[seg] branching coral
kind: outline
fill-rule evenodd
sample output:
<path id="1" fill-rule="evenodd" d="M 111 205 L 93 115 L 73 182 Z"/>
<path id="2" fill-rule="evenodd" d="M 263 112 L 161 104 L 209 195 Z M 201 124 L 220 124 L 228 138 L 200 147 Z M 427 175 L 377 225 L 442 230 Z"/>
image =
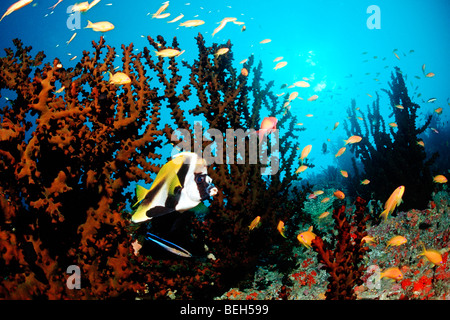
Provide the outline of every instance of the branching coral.
<path id="1" fill-rule="evenodd" d="M 0 111 L 0 211 L 0 245 L 2 276 L 0 295 L 9 299 L 43 297 L 54 299 L 133 297 L 138 293 L 151 298 L 190 298 L 211 296 L 210 289 L 219 290 L 230 278 L 239 279 L 233 272 L 238 269 L 254 267 L 256 260 L 277 237 L 276 225 L 279 219 L 287 219 L 297 212 L 293 208 L 285 210 L 289 183 L 296 178 L 292 175 L 296 149 L 290 141 L 299 130 L 294 127 L 295 122 L 288 110 L 284 115 L 277 97 L 271 92 L 272 82 L 261 88 L 261 64 L 253 69 L 253 57 L 244 65 L 250 76 L 243 76 L 232 67 L 232 50 L 225 56 L 213 56 L 218 46 L 206 47 L 201 34 L 196 38 L 200 57 L 191 65 L 184 63 L 190 71 L 190 81 L 180 89 L 181 79 L 176 58 L 154 57 L 148 48 L 135 55 L 132 44 L 123 47 L 121 71 L 129 76 L 131 83 L 117 86 L 103 78 L 107 71 L 114 72 L 115 49 L 106 45 L 102 37 L 98 43 L 93 42 L 93 53 L 85 51 L 75 68 L 64 68 L 57 59 L 42 66 L 44 55 L 30 56 L 30 48 L 15 40 L 15 50 L 6 49 L 6 57 L 0 58 L 0 88 L 15 92 L 17 98 L 10 100 Z M 125 208 L 134 198 L 126 189 L 139 181 L 151 182 L 160 167 L 160 149 L 170 142 L 174 127 L 194 131 L 181 104 L 190 98 L 192 88 L 196 91 L 199 105 L 189 110 L 192 115 L 205 117 L 209 126 L 224 132 L 229 128 L 257 129 L 263 108 L 279 118 L 278 127 L 287 132 L 280 140 L 280 171 L 268 178 L 261 177 L 262 164 L 212 164 L 209 168 L 210 175 L 221 192 L 213 201 L 209 213 L 204 220 L 183 214 L 185 242 L 196 247 L 192 251 L 200 258 L 182 262 L 173 257 L 158 259 L 142 254 L 135 256 L 128 231 L 130 217 Z M 69 265 L 80 266 L 82 289 L 73 290 L 66 287 L 67 271 Z M 179 47 L 175 37 L 170 47 L 160 35 L 156 41 L 148 36 L 149 44 L 157 50 Z M 248 224 L 257 214 L 262 217 L 263 226 L 250 234 Z M 217 259 L 202 258 L 204 242 L 213 252 Z M 162 121 L 161 112 L 167 106 L 172 119 Z M 163 86 L 163 92 L 152 83 L 156 80 Z M 235 141 L 227 141 L 236 152 Z M 241 156 L 248 160 L 248 140 L 246 154 Z M 268 238 L 263 231 L 275 234 Z M 203 148 L 211 142 L 204 140 Z M 253 75 L 253 83 L 247 83 Z"/>
<path id="2" fill-rule="evenodd" d="M 367 235 L 366 228 L 366 223 L 369 217 L 365 213 L 366 209 L 365 205 L 366 201 L 358 196 L 355 202 L 356 210 L 351 216 L 346 216 L 346 206 L 341 206 L 333 210 L 333 217 L 337 234 L 334 249 L 331 249 L 331 244 L 325 243 L 321 237 L 317 236 L 312 242 L 312 247 L 318 254 L 319 258 L 319 262 L 325 264 L 325 268 L 329 275 L 328 280 L 329 283 L 327 288 L 326 299 L 356 299 L 354 291 L 355 286 L 362 284 L 362 276 L 366 268 L 362 263 L 365 252 L 369 250 L 367 246 L 361 241 L 363 237 Z"/>
<path id="3" fill-rule="evenodd" d="M 348 109 L 351 129 L 345 121 L 344 125 L 348 135 L 357 135 L 364 137 L 362 141 L 351 146 L 357 158 L 361 160 L 365 173 L 364 178 L 370 179 L 371 183 L 364 188 L 370 192 L 373 192 L 378 200 L 385 201 L 397 186 L 404 185 L 405 189 L 403 210 L 407 210 L 411 208 L 422 209 L 426 207 L 430 199 L 432 188 L 432 178 L 429 168 L 437 155 L 436 153 L 428 159 L 423 147 L 418 144 L 418 136 L 430 125 L 431 117 L 430 115 L 423 126 L 419 127 L 416 122 L 419 105 L 411 101 L 401 71 L 396 67 L 396 72 L 392 76 L 392 81 L 389 85 L 390 91 L 384 90 L 389 96 L 392 113 L 394 117 L 394 122 L 390 124 L 388 128 L 380 113 L 379 97 L 378 95 L 372 106 L 372 110 L 368 107 L 367 116 L 361 111 L 356 111 L 356 102 L 352 100 L 352 107 Z M 357 112 L 363 120 L 358 122 Z"/>

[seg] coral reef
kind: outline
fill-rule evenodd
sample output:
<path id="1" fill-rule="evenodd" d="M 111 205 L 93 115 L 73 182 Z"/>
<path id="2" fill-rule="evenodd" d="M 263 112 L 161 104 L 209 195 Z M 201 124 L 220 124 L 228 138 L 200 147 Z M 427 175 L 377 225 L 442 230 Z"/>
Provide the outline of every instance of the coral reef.
<path id="1" fill-rule="evenodd" d="M 449 262 L 450 240 L 448 231 L 450 224 L 450 208 L 448 200 L 450 195 L 445 191 L 440 191 L 434 195 L 429 208 L 421 210 L 400 211 L 397 216 L 391 218 L 386 222 L 367 227 L 366 233 L 374 238 L 376 242 L 363 244 L 369 249 L 363 256 L 361 263 L 368 268 L 360 275 L 359 285 L 353 283 L 353 290 L 355 299 L 390 300 L 408 299 L 415 300 L 446 300 L 450 299 L 450 266 Z M 246 289 L 232 288 L 216 299 L 225 299 L 238 300 L 255 299 L 322 300 L 330 296 L 326 289 L 329 284 L 329 275 L 319 255 L 300 245 L 293 248 L 292 255 L 297 261 L 296 266 L 286 274 L 280 273 L 278 266 L 273 265 L 258 269 L 250 286 Z M 426 247 L 442 251 L 443 263 L 437 266 L 433 267 L 427 259 L 419 255 L 422 251 L 421 241 Z M 381 272 L 391 267 L 398 267 L 403 274 L 403 279 L 395 281 L 391 279 L 380 278 Z M 401 235 L 407 238 L 407 243 L 397 247 L 386 248 L 388 240 L 397 235 Z"/>
<path id="2" fill-rule="evenodd" d="M 346 206 L 341 206 L 333 210 L 333 217 L 337 234 L 334 249 L 331 249 L 331 244 L 324 242 L 322 238 L 318 236 L 312 240 L 312 247 L 319 255 L 319 262 L 324 263 L 325 268 L 329 275 L 328 280 L 329 283 L 327 288 L 326 299 L 355 299 L 354 286 L 362 284 L 361 277 L 366 268 L 362 263 L 364 255 L 369 249 L 362 240 L 367 234 L 366 230 L 366 225 L 369 215 L 365 214 L 366 208 L 366 201 L 358 196 L 355 202 L 356 210 L 350 217 L 346 217 Z"/>
<path id="3" fill-rule="evenodd" d="M 200 56 L 193 64 L 183 63 L 190 71 L 189 84 L 182 85 L 176 58 L 154 57 L 147 48 L 136 55 L 132 45 L 122 47 L 122 63 L 119 70 L 128 75 L 132 82 L 118 86 L 102 78 L 107 71 L 114 72 L 115 49 L 106 45 L 102 36 L 98 43 L 93 42 L 93 53 L 84 51 L 81 59 L 74 68 L 64 68 L 57 59 L 43 65 L 44 53 L 38 53 L 34 58 L 30 56 L 31 47 L 26 47 L 18 40 L 14 40 L 15 49 L 6 49 L 6 57 L 0 58 L 0 90 L 15 94 L 0 111 L 0 211 L 0 244 L 2 279 L 0 286 L 0 296 L 9 299 L 44 297 L 50 299 L 96 299 L 136 297 L 155 299 L 178 299 L 207 298 L 224 291 L 230 283 L 238 284 L 247 270 L 254 270 L 257 262 L 271 245 L 279 245 L 281 252 L 290 252 L 294 242 L 285 242 L 275 229 L 279 220 L 289 221 L 301 205 L 301 200 L 294 205 L 287 200 L 289 183 L 298 178 L 292 174 L 296 159 L 296 145 L 291 140 L 302 130 L 295 127 L 295 120 L 271 91 L 273 82 L 262 87 L 261 64 L 253 68 L 253 57 L 243 66 L 249 71 L 246 77 L 232 67 L 232 50 L 223 56 L 213 55 L 219 46 L 206 47 L 201 34 L 196 38 Z M 286 132 L 280 139 L 280 168 L 276 174 L 261 177 L 260 169 L 266 164 L 211 164 L 209 172 L 220 192 L 204 216 L 193 213 L 168 215 L 143 228 L 160 228 L 158 234 L 188 248 L 197 258 L 184 260 L 153 250 L 148 244 L 136 255 L 132 245 L 136 230 L 130 225 L 128 205 L 133 202 L 133 196 L 129 190 L 139 181 L 150 184 L 164 161 L 161 150 L 170 144 L 174 127 L 194 131 L 182 104 L 190 101 L 193 88 L 200 104 L 188 110 L 192 115 L 205 118 L 209 126 L 224 132 L 227 128 L 258 129 L 263 109 L 279 119 L 277 127 Z M 66 284 L 70 265 L 80 266 L 81 289 L 71 289 Z M 162 36 L 155 40 L 148 36 L 149 44 L 156 50 L 167 48 L 179 49 L 176 37 L 169 47 Z M 256 215 L 261 216 L 262 226 L 250 233 L 248 226 Z M 162 111 L 170 111 L 171 119 L 161 118 Z M 248 158 L 249 148 L 247 139 L 244 159 Z M 236 142 L 227 141 L 236 152 Z M 212 142 L 204 139 L 203 148 Z M 174 226 L 179 226 L 175 235 L 173 231 Z"/>
<path id="4" fill-rule="evenodd" d="M 401 185 L 405 186 L 403 210 L 414 208 L 423 210 L 429 202 L 433 188 L 433 183 L 430 171 L 430 166 L 438 155 L 434 153 L 428 160 L 424 148 L 418 144 L 418 136 L 428 128 L 432 119 L 430 115 L 424 125 L 419 127 L 416 122 L 419 105 L 411 101 L 400 69 L 396 68 L 395 74 L 392 74 L 392 81 L 389 85 L 391 90 L 382 90 L 388 94 L 394 120 L 388 127 L 380 114 L 379 94 L 373 104 L 371 110 L 368 106 L 367 116 L 357 107 L 354 99 L 352 105 L 348 110 L 350 125 L 345 121 L 344 125 L 348 135 L 358 135 L 363 137 L 362 141 L 350 146 L 356 157 L 362 162 L 364 169 L 364 175 L 360 174 L 355 165 L 355 185 L 361 180 L 367 178 L 371 180 L 370 184 L 364 187 L 365 191 L 361 191 L 360 195 L 366 198 L 374 198 L 384 202 L 395 189 Z M 362 121 L 357 121 L 358 117 L 362 118 Z"/>

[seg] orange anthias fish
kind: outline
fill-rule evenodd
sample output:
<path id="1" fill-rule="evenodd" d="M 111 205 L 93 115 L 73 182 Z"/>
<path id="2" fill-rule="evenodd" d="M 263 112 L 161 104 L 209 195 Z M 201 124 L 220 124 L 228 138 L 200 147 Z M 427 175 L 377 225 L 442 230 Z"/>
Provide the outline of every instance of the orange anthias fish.
<path id="1" fill-rule="evenodd" d="M 287 62 L 285 61 L 280 61 L 282 62 L 278 62 L 274 68 L 274 70 L 277 70 L 286 66 L 287 64 Z"/>
<path id="2" fill-rule="evenodd" d="M 438 183 L 447 183 L 448 180 L 447 179 L 444 175 L 437 175 L 433 178 L 433 182 Z"/>
<path id="3" fill-rule="evenodd" d="M 152 14 L 152 18 L 154 18 L 158 16 L 167 9 L 169 5 L 169 1 L 165 1 L 167 2 L 164 2 L 162 6 L 158 9 L 156 13 Z"/>
<path id="4" fill-rule="evenodd" d="M 278 121 L 277 118 L 273 117 L 265 117 L 262 121 L 260 126 L 260 130 L 258 132 L 259 137 L 259 141 L 262 141 L 262 139 L 265 134 L 269 134 L 275 130 Z"/>
<path id="5" fill-rule="evenodd" d="M 323 212 L 321 215 L 319 215 L 318 219 L 323 219 L 328 216 L 329 216 L 330 212 L 328 211 Z"/>
<path id="6" fill-rule="evenodd" d="M 285 228 L 284 223 L 282 220 L 280 220 L 277 226 L 277 229 L 281 235 L 285 238 L 286 238 L 285 234 L 284 233 Z"/>
<path id="7" fill-rule="evenodd" d="M 259 216 L 257 216 L 251 223 L 249 226 L 249 230 L 252 230 L 256 228 L 260 225 L 260 221 L 261 217 Z"/>
<path id="8" fill-rule="evenodd" d="M 442 264 L 443 262 L 443 260 L 441 252 L 438 251 L 433 249 L 426 249 L 424 244 L 425 243 L 421 242 L 422 248 L 423 246 L 423 252 L 418 256 L 425 256 L 429 262 L 431 262 L 433 266 L 436 265 Z"/>
<path id="9" fill-rule="evenodd" d="M 389 268 L 383 272 L 381 272 L 380 278 L 381 280 L 384 276 L 385 277 L 395 280 L 399 280 L 403 279 L 403 275 L 399 268 L 397 267 L 391 267 L 393 268 Z"/>
<path id="10" fill-rule="evenodd" d="M 388 248 L 390 246 L 399 246 L 407 242 L 407 239 L 405 237 L 401 236 L 393 236 L 388 242 L 386 248 Z"/>
<path id="11" fill-rule="evenodd" d="M 110 71 L 109 74 L 110 78 L 108 82 L 117 85 L 122 85 L 131 83 L 131 80 L 128 75 L 122 72 L 117 72 L 113 75 Z"/>
<path id="12" fill-rule="evenodd" d="M 346 178 L 348 178 L 348 172 L 344 170 L 340 170 L 341 175 Z"/>
<path id="13" fill-rule="evenodd" d="M 90 28 L 95 31 L 100 32 L 105 32 L 110 31 L 114 29 L 114 25 L 111 23 L 107 21 L 102 21 L 94 23 L 88 20 L 88 25 L 84 28 Z"/>
<path id="14" fill-rule="evenodd" d="M 361 181 L 361 183 L 362 185 L 366 185 L 370 183 L 370 180 L 369 179 L 365 179 Z"/>
<path id="15" fill-rule="evenodd" d="M 342 147 L 342 149 L 341 147 L 337 153 L 336 152 L 335 158 L 340 156 L 346 151 L 346 147 Z"/>
<path id="16" fill-rule="evenodd" d="M 363 242 L 370 243 L 374 243 L 375 245 L 376 241 L 375 238 L 372 236 L 368 235 L 366 236 L 361 239 L 361 243 L 365 243 Z"/>
<path id="17" fill-rule="evenodd" d="M 312 232 L 313 228 L 313 226 L 310 226 L 308 230 L 299 234 L 297 237 L 297 238 L 301 244 L 308 248 L 311 248 L 311 243 L 314 238 L 315 240 L 316 235 Z"/>
<path id="18" fill-rule="evenodd" d="M 334 196 L 341 200 L 345 198 L 345 194 L 341 191 L 340 190 L 336 190 L 334 193 Z"/>
<path id="19" fill-rule="evenodd" d="M 308 145 L 304 147 L 301 153 L 300 159 L 302 162 L 303 164 L 304 159 L 308 156 L 312 148 L 312 145 Z"/>
<path id="20" fill-rule="evenodd" d="M 352 144 L 360 142 L 362 139 L 362 137 L 355 135 L 354 135 L 350 137 L 346 140 L 343 141 L 345 141 L 345 145 L 350 144 Z"/>
<path id="21" fill-rule="evenodd" d="M 27 5 L 31 3 L 34 0 L 20 0 L 10 6 L 0 19 L 0 21 L 6 16 L 12 13 L 17 10 L 18 10 Z"/>
<path id="22" fill-rule="evenodd" d="M 155 54 L 159 57 L 168 57 L 170 58 L 175 57 L 181 55 L 182 52 L 176 49 L 173 49 L 167 48 L 162 50 L 156 51 L 155 50 Z"/>
<path id="23" fill-rule="evenodd" d="M 300 173 L 304 171 L 308 168 L 306 165 L 301 165 L 295 172 L 296 174 Z"/>
<path id="24" fill-rule="evenodd" d="M 397 206 L 399 206 L 402 201 L 402 197 L 404 193 L 405 189 L 405 187 L 403 186 L 399 186 L 391 195 L 386 202 L 384 208 L 385 210 L 379 215 L 384 218 L 385 222 L 386 221 L 389 214 L 393 212 Z"/>
<path id="25" fill-rule="evenodd" d="M 180 23 L 179 26 L 190 27 L 196 27 L 204 24 L 206 22 L 202 20 L 187 20 L 187 21 Z"/>

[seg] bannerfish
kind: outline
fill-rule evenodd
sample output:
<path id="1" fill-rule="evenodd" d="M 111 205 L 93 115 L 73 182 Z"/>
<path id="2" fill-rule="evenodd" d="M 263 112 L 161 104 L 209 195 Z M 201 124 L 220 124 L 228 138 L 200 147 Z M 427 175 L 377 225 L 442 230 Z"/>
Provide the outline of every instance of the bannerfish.
<path id="1" fill-rule="evenodd" d="M 139 185 L 136 188 L 137 201 L 133 206 L 140 204 L 133 215 L 131 219 L 134 223 L 138 223 L 173 212 L 183 212 L 191 209 L 218 192 L 217 188 L 213 186 L 212 180 L 207 174 L 206 161 L 195 154 L 191 152 L 184 152 L 176 155 L 160 169 L 152 185 L 149 190 Z"/>

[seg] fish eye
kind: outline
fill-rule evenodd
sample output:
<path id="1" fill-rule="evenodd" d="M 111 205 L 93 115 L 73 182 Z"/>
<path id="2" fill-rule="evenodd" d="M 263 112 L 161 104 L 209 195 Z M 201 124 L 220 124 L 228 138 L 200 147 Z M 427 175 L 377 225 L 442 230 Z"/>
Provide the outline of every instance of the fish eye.
<path id="1" fill-rule="evenodd" d="M 205 180 L 205 176 L 203 175 L 197 175 L 195 178 L 195 182 L 198 183 L 203 183 Z"/>

